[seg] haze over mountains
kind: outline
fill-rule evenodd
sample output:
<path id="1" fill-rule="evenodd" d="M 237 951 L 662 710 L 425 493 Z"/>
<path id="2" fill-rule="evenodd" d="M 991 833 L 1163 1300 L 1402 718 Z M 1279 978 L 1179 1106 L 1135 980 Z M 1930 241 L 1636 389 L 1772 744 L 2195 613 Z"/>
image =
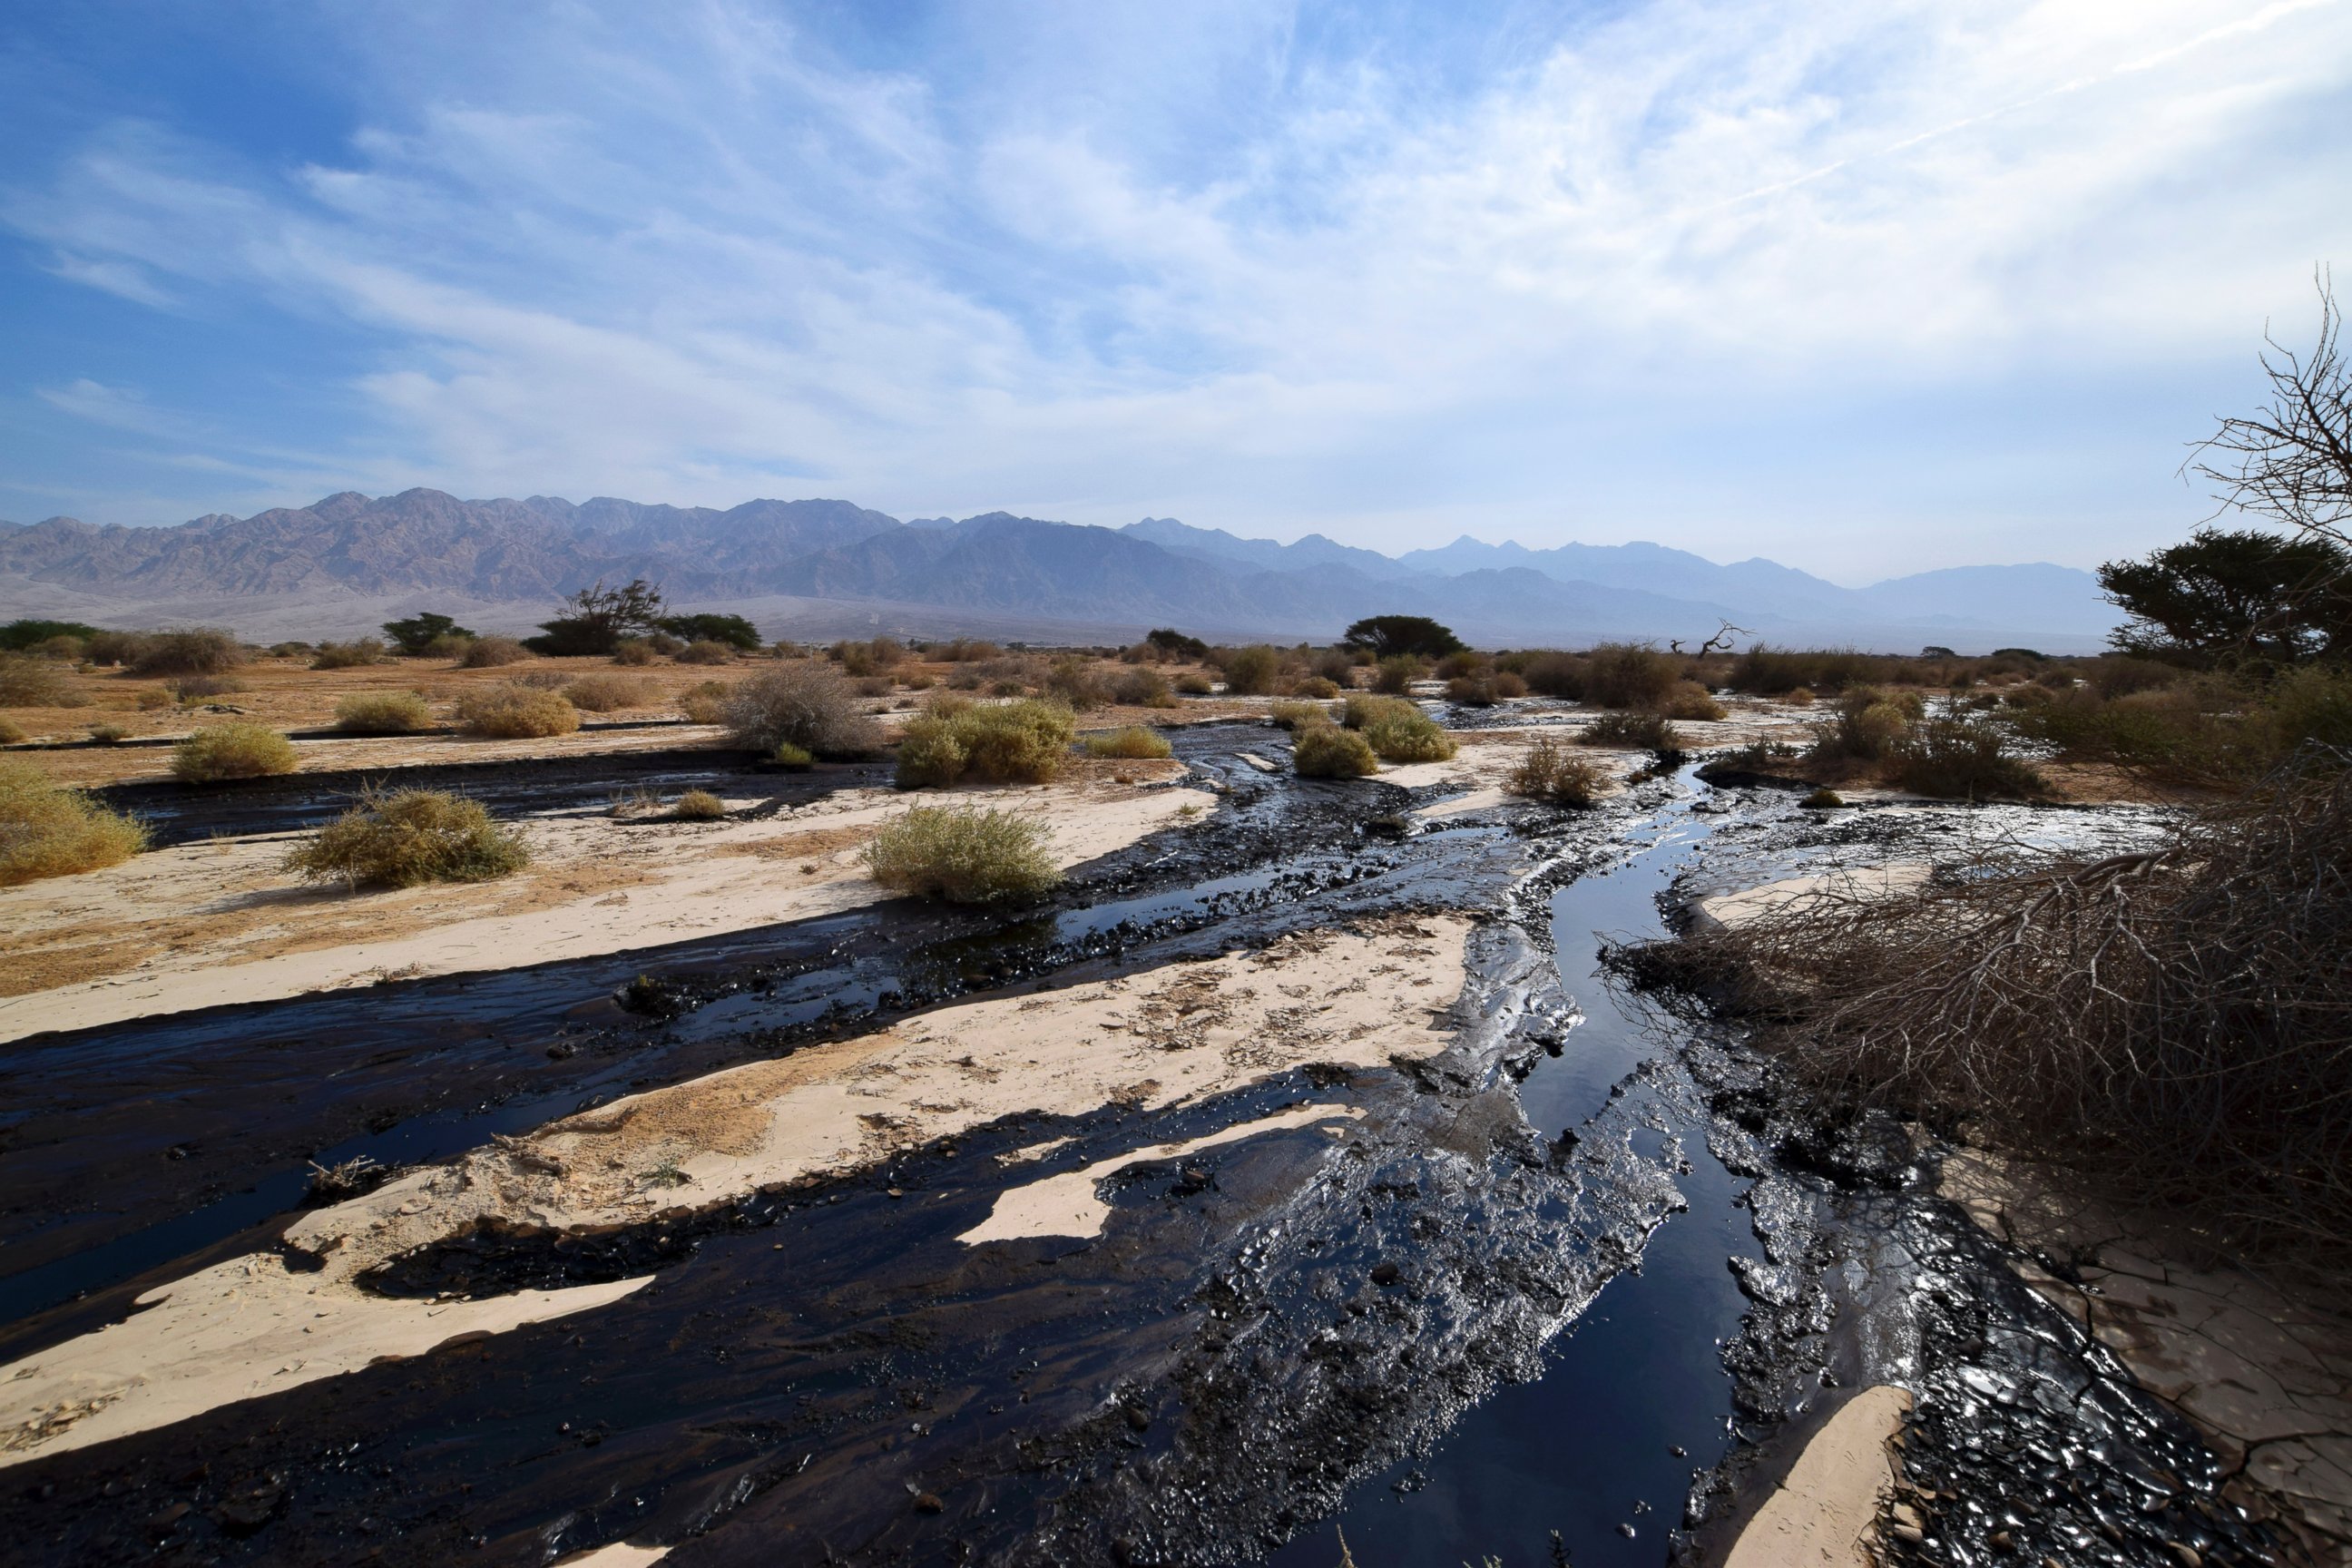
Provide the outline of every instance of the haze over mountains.
<path id="1" fill-rule="evenodd" d="M 772 637 L 828 637 L 866 630 L 1105 640 L 1164 624 L 1212 637 L 1328 638 L 1356 617 L 1385 611 L 1432 615 L 1482 644 L 1573 646 L 1612 637 L 1701 639 L 1727 619 L 1769 641 L 1911 650 L 1931 641 L 1966 649 L 2020 643 L 2057 650 L 2096 647 L 2117 617 L 2087 572 L 2045 564 L 1959 567 L 1850 589 L 1760 558 L 1726 564 L 1654 543 L 1536 549 L 1462 539 L 1394 558 L 1312 534 L 1287 545 L 1150 517 L 1122 529 L 1073 525 L 992 512 L 964 519 L 899 520 L 838 500 L 754 500 L 729 510 L 542 497 L 471 501 L 420 488 L 377 500 L 349 492 L 242 519 L 216 513 L 172 528 L 94 527 L 68 518 L 0 526 L 0 615 L 59 615 L 117 626 L 205 618 L 256 635 L 344 635 L 394 610 L 462 608 L 486 629 L 516 629 L 546 616 L 557 596 L 597 580 L 656 579 L 681 606 L 740 610 Z"/>

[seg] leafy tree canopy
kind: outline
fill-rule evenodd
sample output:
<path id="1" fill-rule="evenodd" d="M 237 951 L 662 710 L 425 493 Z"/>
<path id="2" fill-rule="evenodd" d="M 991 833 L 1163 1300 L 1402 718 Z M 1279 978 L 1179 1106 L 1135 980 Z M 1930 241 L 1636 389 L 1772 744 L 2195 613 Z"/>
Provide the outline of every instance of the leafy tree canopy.
<path id="1" fill-rule="evenodd" d="M 2255 660 L 2293 663 L 2318 657 L 2352 655 L 2352 553 L 2319 533 L 2294 540 L 2262 531 L 2206 528 L 2182 543 L 2158 550 L 2142 560 L 2107 563 L 2098 572 L 2105 594 L 2132 618 L 2109 639 L 2116 648 L 2141 656 L 2208 665 Z"/>
<path id="2" fill-rule="evenodd" d="M 433 612 L 421 612 L 413 617 L 383 623 L 383 628 L 403 655 L 416 656 L 427 653 L 435 642 L 444 637 L 472 638 L 478 634 L 457 624 L 451 617 Z"/>
<path id="3" fill-rule="evenodd" d="M 649 634 L 660 628 L 664 601 L 658 586 L 637 578 L 621 588 L 607 588 L 601 580 L 592 587 L 583 589 L 566 598 L 564 610 L 554 619 L 541 625 L 542 635 L 523 640 L 526 646 L 545 656 L 610 655 L 625 637 Z"/>
<path id="4" fill-rule="evenodd" d="M 1171 656 L 1198 659 L 1207 653 L 1207 645 L 1200 638 L 1188 636 L 1171 628 L 1162 627 L 1149 631 L 1144 641 Z"/>
<path id="5" fill-rule="evenodd" d="M 80 623 L 46 619 L 22 618 L 0 626 L 0 649 L 14 651 L 28 648 L 57 637 L 73 637 L 86 639 L 99 635 L 100 628 Z"/>
<path id="6" fill-rule="evenodd" d="M 1401 615 L 1381 615 L 1358 620 L 1347 628 L 1343 638 L 1344 646 L 1367 648 L 1381 659 L 1405 654 L 1438 658 L 1463 649 L 1465 645 L 1448 628 L 1430 617 Z"/>
<path id="7" fill-rule="evenodd" d="M 757 626 L 740 616 L 701 613 L 665 616 L 658 622 L 659 629 L 689 642 L 706 640 L 722 642 L 746 651 L 755 651 L 763 646 Z"/>

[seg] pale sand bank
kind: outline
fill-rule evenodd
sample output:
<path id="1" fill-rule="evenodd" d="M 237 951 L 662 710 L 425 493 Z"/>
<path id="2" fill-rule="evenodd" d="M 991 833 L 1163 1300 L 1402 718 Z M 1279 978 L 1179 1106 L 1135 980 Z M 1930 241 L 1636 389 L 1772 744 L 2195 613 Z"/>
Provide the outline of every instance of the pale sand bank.
<path id="1" fill-rule="evenodd" d="M 1874 1568 L 1880 1560 L 1875 1549 L 1877 1522 L 1894 1493 L 1897 1477 L 1891 1445 L 1913 1401 L 1903 1388 L 1880 1384 L 1863 1391 L 1841 1407 L 1806 1446 L 1781 1484 L 1754 1514 L 1730 1548 L 1723 1568 Z"/>

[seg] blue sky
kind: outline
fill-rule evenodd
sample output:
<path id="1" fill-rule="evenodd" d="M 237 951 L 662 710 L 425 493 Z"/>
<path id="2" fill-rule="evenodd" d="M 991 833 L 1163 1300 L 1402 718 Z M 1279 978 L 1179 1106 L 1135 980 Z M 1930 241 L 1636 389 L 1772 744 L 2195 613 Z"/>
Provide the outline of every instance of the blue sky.
<path id="1" fill-rule="evenodd" d="M 2308 338 L 2314 264 L 2352 257 L 2352 0 L 2086 3 L 1619 0 L 1612 4 L 84 4 L 8 7 L 0 55 L 0 517 L 148 523 L 425 484 L 469 496 L 543 493 L 726 505 L 759 495 L 845 497 L 907 517 L 998 509 L 1113 525 L 1150 514 L 1286 539 L 1311 530 L 1393 552 L 1470 533 L 1534 544 L 1655 539 L 1725 559 L 1763 553 L 1845 582 L 1970 561 L 2095 562 L 2178 538 L 2206 509 L 2176 475 L 2187 442 L 2255 398 L 2261 332 Z"/>

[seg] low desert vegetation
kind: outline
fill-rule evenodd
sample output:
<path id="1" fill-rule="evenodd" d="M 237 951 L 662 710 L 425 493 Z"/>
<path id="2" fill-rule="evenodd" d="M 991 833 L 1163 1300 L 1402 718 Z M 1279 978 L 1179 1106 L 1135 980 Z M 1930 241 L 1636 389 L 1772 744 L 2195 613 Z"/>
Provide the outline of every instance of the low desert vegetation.
<path id="1" fill-rule="evenodd" d="M 674 819 L 688 821 L 712 821 L 723 819 L 728 813 L 724 801 L 716 794 L 702 790 L 690 790 L 681 794 L 668 813 Z"/>
<path id="2" fill-rule="evenodd" d="M 1281 673 L 1281 659 L 1276 649 L 1267 645 L 1254 645 L 1233 651 L 1224 662 L 1223 672 L 1228 692 L 1236 695 L 1263 695 L 1275 690 Z"/>
<path id="3" fill-rule="evenodd" d="M 1268 719 L 1284 728 L 1297 731 L 1311 724 L 1329 723 L 1333 719 L 1329 709 L 1324 702 L 1299 700 L 1280 700 L 1268 705 Z"/>
<path id="4" fill-rule="evenodd" d="M 1051 851 L 1052 833 L 1033 817 L 994 808 L 915 806 L 884 826 L 866 846 L 863 858 L 877 883 L 893 891 L 969 905 L 1034 898 L 1051 890 L 1062 879 Z"/>
<path id="5" fill-rule="evenodd" d="M 1350 778 L 1370 775 L 1379 770 L 1379 757 L 1363 732 L 1324 721 L 1307 724 L 1297 731 L 1293 744 L 1294 767 L 1300 777 Z"/>
<path id="6" fill-rule="evenodd" d="M 1727 710 L 1697 681 L 1679 679 L 1671 685 L 1655 705 L 1655 710 L 1667 719 L 1696 721 L 1711 721 L 1725 719 Z"/>
<path id="7" fill-rule="evenodd" d="M 1603 713 L 1578 732 L 1577 742 L 1589 746 L 1649 750 L 1660 752 L 1674 752 L 1681 750 L 1681 735 L 1664 716 L 1654 711 L 1617 710 Z"/>
<path id="8" fill-rule="evenodd" d="M 720 640 L 705 638 L 690 642 L 675 656 L 679 663 L 692 665 L 719 665 L 733 663 L 738 651 L 733 645 Z"/>
<path id="9" fill-rule="evenodd" d="M 1359 694 L 1347 699 L 1341 721 L 1349 731 L 1360 732 L 1373 752 L 1383 762 L 1404 763 L 1447 760 L 1454 755 L 1456 747 L 1441 728 L 1414 704 L 1400 698 Z"/>
<path id="10" fill-rule="evenodd" d="M 0 745 L 14 745 L 23 743 L 27 738 L 26 731 L 14 721 L 0 714 Z"/>
<path id="11" fill-rule="evenodd" d="M 1169 679 L 1160 671 L 1149 666 L 1139 665 L 1122 670 L 1112 679 L 1110 685 L 1113 700 L 1120 705 L 1160 709 L 1173 708 L 1177 705 Z"/>
<path id="12" fill-rule="evenodd" d="M 121 724 L 110 722 L 100 722 L 88 727 L 87 737 L 91 743 L 100 745 L 115 745 L 130 738 L 131 731 Z"/>
<path id="13" fill-rule="evenodd" d="M 904 726 L 898 752 L 896 782 L 900 788 L 947 787 L 969 778 L 985 782 L 1045 783 L 1059 775 L 1069 756 L 1075 731 L 1074 714 L 1058 704 L 1026 699 L 983 703 L 945 697 Z"/>
<path id="14" fill-rule="evenodd" d="M 660 650 L 656 641 L 650 638 L 623 638 L 614 646 L 611 655 L 613 664 L 625 667 L 645 667 L 654 663 Z"/>
<path id="15" fill-rule="evenodd" d="M 61 639 L 72 641 L 78 647 L 100 633 L 97 627 L 82 623 L 28 617 L 16 619 L 0 626 L 0 651 L 12 652 L 26 651 L 54 644 Z"/>
<path id="16" fill-rule="evenodd" d="M 2047 795 L 2049 787 L 2040 773 L 2011 751 L 2007 735 L 1992 725 L 1948 717 L 1915 722 L 1891 747 L 1883 773 L 1888 782 L 1917 794 L 1952 799 L 2020 799 Z"/>
<path id="17" fill-rule="evenodd" d="M 658 689 L 645 678 L 610 673 L 593 673 L 577 679 L 563 688 L 563 696 L 581 711 L 599 713 L 649 707 L 658 700 Z"/>
<path id="18" fill-rule="evenodd" d="M 283 734 L 260 724 L 234 722 L 200 729 L 174 746 L 170 768 L 173 775 L 185 782 L 205 783 L 244 779 L 294 773 L 299 762 L 295 747 Z"/>
<path id="19" fill-rule="evenodd" d="M 421 732 L 434 727 L 429 704 L 421 694 L 412 691 L 355 693 L 340 700 L 335 710 L 335 728 L 347 732 L 364 734 L 398 734 Z"/>
<path id="20" fill-rule="evenodd" d="M 336 669 L 369 666 L 384 662 L 391 657 L 383 640 L 373 637 L 362 637 L 346 642 L 321 642 L 316 647 L 311 665 L 314 669 Z"/>
<path id="21" fill-rule="evenodd" d="M 459 626 L 452 617 L 434 612 L 422 612 L 415 616 L 383 623 L 382 630 L 401 657 L 457 657 L 477 636 L 471 629 Z"/>
<path id="22" fill-rule="evenodd" d="M 542 738 L 572 733 L 580 729 L 579 712 L 572 703 L 559 692 L 519 684 L 508 684 L 467 691 L 457 699 L 454 714 L 459 729 L 473 736 L 495 739 Z"/>
<path id="23" fill-rule="evenodd" d="M 1082 738 L 1082 743 L 1088 755 L 1099 758 L 1164 759 L 1172 755 L 1172 746 L 1166 737 L 1145 726 L 1131 725 L 1114 731 L 1090 734 Z"/>
<path id="24" fill-rule="evenodd" d="M 789 742 L 778 742 L 769 760 L 780 767 L 793 770 L 804 770 L 814 765 L 815 759 L 812 752 Z"/>
<path id="25" fill-rule="evenodd" d="M 222 675 L 246 662 L 246 651 L 230 632 L 215 628 L 195 628 L 149 634 L 118 634 L 128 640 L 122 647 L 108 648 L 120 656 L 113 662 L 126 662 L 133 674 L 143 677 Z M 90 656 L 97 658 L 95 644 Z"/>
<path id="26" fill-rule="evenodd" d="M 213 698 L 238 693 L 248 689 L 248 683 L 237 676 L 191 676 L 166 683 L 165 689 L 174 700 L 183 705 L 190 705 Z"/>
<path id="27" fill-rule="evenodd" d="M 457 657 L 457 667 L 463 668 L 499 668 L 521 662 L 534 656 L 520 641 L 511 637 L 491 635 L 475 637 Z"/>
<path id="28" fill-rule="evenodd" d="M 148 830 L 136 820 L 103 807 L 80 792 L 58 786 L 29 761 L 0 757 L 0 887 L 102 868 L 122 862 L 147 847 Z"/>
<path id="29" fill-rule="evenodd" d="M 1591 762 L 1577 756 L 1551 736 L 1539 736 L 1531 743 L 1507 778 L 1504 787 L 1509 794 L 1551 805 L 1582 808 L 1594 805 L 1602 787 L 1602 774 Z"/>
<path id="30" fill-rule="evenodd" d="M 677 705 L 681 715 L 692 723 L 715 724 L 725 721 L 726 702 L 734 689 L 730 683 L 714 680 L 701 682 L 678 695 Z"/>
<path id="31" fill-rule="evenodd" d="M 0 706 L 25 708 L 53 708 L 88 706 L 88 699 L 78 693 L 70 679 L 57 663 L 28 653 L 0 653 Z"/>
<path id="32" fill-rule="evenodd" d="M 853 687 L 829 666 L 817 660 L 793 660 L 764 670 L 733 688 L 723 706 L 724 719 L 735 742 L 747 750 L 771 754 L 786 742 L 817 757 L 842 758 L 868 755 L 881 748 L 883 731 L 863 707 Z"/>
<path id="33" fill-rule="evenodd" d="M 1209 696 L 1214 691 L 1214 686 L 1209 678 L 1198 672 L 1186 672 L 1173 679 L 1172 687 L 1175 693 L 1185 696 Z"/>
<path id="34" fill-rule="evenodd" d="M 507 875 L 529 864 L 530 847 L 518 833 L 499 826 L 478 802 L 436 790 L 407 790 L 370 795 L 288 855 L 283 868 L 309 881 L 342 882 L 347 888 L 375 887 L 404 888 L 436 882 L 480 882 Z"/>

